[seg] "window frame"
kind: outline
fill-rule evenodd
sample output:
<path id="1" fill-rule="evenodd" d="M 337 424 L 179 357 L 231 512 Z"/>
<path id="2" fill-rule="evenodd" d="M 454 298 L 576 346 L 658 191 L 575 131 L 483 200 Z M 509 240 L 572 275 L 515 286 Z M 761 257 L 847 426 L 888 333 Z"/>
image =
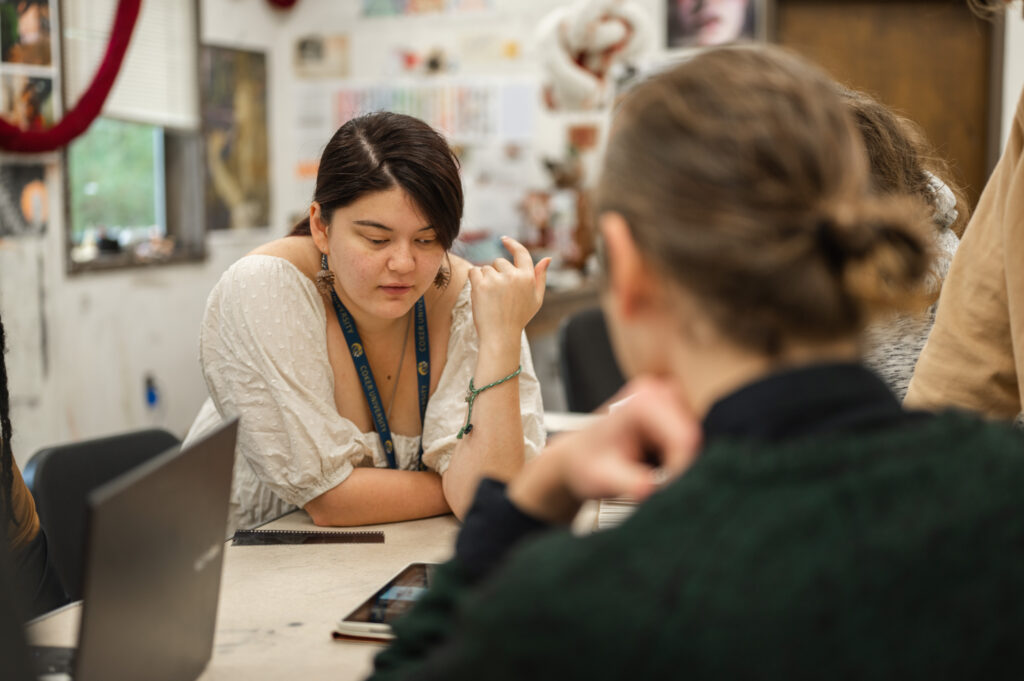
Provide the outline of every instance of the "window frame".
<path id="1" fill-rule="evenodd" d="M 133 120 L 117 116 L 106 117 L 114 120 L 151 125 L 162 130 L 164 138 L 164 185 L 162 189 L 166 225 L 165 237 L 175 240 L 175 250 L 165 258 L 140 260 L 130 250 L 115 254 L 103 254 L 90 261 L 76 262 L 71 256 L 74 247 L 72 215 L 72 189 L 68 145 L 60 150 L 61 186 L 65 272 L 71 276 L 89 272 L 127 270 L 202 262 L 208 258 L 203 207 L 205 168 L 203 161 L 202 123 L 200 114 L 196 129 L 154 125 L 153 121 Z M 64 76 L 68 60 L 64 32 L 64 4 L 62 0 L 50 0 L 57 7 L 59 34 L 59 73 L 61 101 L 67 103 L 67 80 Z M 194 18 L 195 84 L 197 91 L 197 106 L 201 106 L 201 9 L 200 0 L 184 0 L 194 3 Z"/>

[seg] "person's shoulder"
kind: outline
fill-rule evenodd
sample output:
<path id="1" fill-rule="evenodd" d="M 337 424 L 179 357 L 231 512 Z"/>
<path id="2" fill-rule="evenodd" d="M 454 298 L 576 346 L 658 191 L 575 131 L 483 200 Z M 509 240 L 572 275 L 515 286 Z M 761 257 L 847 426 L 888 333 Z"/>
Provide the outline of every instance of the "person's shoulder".
<path id="1" fill-rule="evenodd" d="M 317 299 L 314 280 L 310 273 L 315 256 L 303 248 L 302 237 L 289 237 L 266 244 L 252 251 L 233 263 L 222 275 L 211 293 L 208 305 L 214 305 L 219 301 L 233 301 L 244 305 L 257 304 L 261 306 L 278 297 Z"/>
<path id="2" fill-rule="evenodd" d="M 953 462 L 948 467 L 957 476 L 965 476 L 968 470 L 986 479 L 1012 480 L 1024 490 L 1024 432 L 1010 423 L 987 420 L 978 415 L 954 409 L 950 409 L 921 420 L 922 435 L 921 442 L 939 457 Z"/>
<path id="3" fill-rule="evenodd" d="M 301 251 L 291 244 L 272 242 L 249 253 L 233 263 L 222 275 L 208 297 L 203 322 L 203 338 L 216 338 L 227 327 L 252 330 L 259 329 L 262 336 L 274 329 L 280 329 L 285 332 L 299 328 L 318 328 L 325 311 L 322 299 L 313 280 L 302 270 L 309 268 L 303 261 Z"/>
<path id="4" fill-rule="evenodd" d="M 310 236 L 289 236 L 263 244 L 246 255 L 242 260 L 256 256 L 267 256 L 280 259 L 289 263 L 311 281 L 315 281 L 316 274 L 320 268 L 319 252 Z"/>

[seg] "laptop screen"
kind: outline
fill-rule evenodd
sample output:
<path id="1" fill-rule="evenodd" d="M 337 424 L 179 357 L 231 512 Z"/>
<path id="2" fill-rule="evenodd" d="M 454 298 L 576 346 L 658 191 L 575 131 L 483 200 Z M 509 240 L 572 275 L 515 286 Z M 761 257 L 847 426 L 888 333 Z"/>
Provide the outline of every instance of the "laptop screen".
<path id="1" fill-rule="evenodd" d="M 84 604 L 75 672 L 76 681 L 193 681 L 202 671 L 211 657 L 219 591 L 237 427 L 236 418 L 183 450 L 166 452 L 91 493 L 89 500 L 90 515 L 84 583 Z"/>

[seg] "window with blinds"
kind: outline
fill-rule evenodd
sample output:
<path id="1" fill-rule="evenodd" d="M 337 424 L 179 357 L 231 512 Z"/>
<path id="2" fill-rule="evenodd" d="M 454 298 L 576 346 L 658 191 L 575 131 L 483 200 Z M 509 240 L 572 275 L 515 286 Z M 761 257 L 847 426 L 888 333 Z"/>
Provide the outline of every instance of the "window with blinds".
<path id="1" fill-rule="evenodd" d="M 103 116 L 168 128 L 199 130 L 198 89 L 198 11 L 196 2 L 188 0 L 144 0 L 121 71 L 103 110 Z M 73 107 L 92 80 L 105 51 L 118 2 L 114 0 L 61 0 L 64 100 L 65 110 Z"/>

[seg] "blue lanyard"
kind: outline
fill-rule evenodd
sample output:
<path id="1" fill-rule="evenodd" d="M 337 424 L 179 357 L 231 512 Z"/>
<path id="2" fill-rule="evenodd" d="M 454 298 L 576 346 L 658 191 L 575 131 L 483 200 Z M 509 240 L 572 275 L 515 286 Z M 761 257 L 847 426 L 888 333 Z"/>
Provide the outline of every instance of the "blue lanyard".
<path id="1" fill-rule="evenodd" d="M 379 438 L 391 469 L 397 468 L 392 437 L 383 405 L 357 329 L 351 316 L 336 293 L 332 290 L 332 300 L 341 329 L 344 335 L 363 388 Z M 421 434 L 418 458 L 418 468 L 423 469 L 422 459 L 423 455 L 422 432 L 430 386 L 430 355 L 425 302 L 422 296 L 414 305 L 416 367 L 421 425 Z"/>

